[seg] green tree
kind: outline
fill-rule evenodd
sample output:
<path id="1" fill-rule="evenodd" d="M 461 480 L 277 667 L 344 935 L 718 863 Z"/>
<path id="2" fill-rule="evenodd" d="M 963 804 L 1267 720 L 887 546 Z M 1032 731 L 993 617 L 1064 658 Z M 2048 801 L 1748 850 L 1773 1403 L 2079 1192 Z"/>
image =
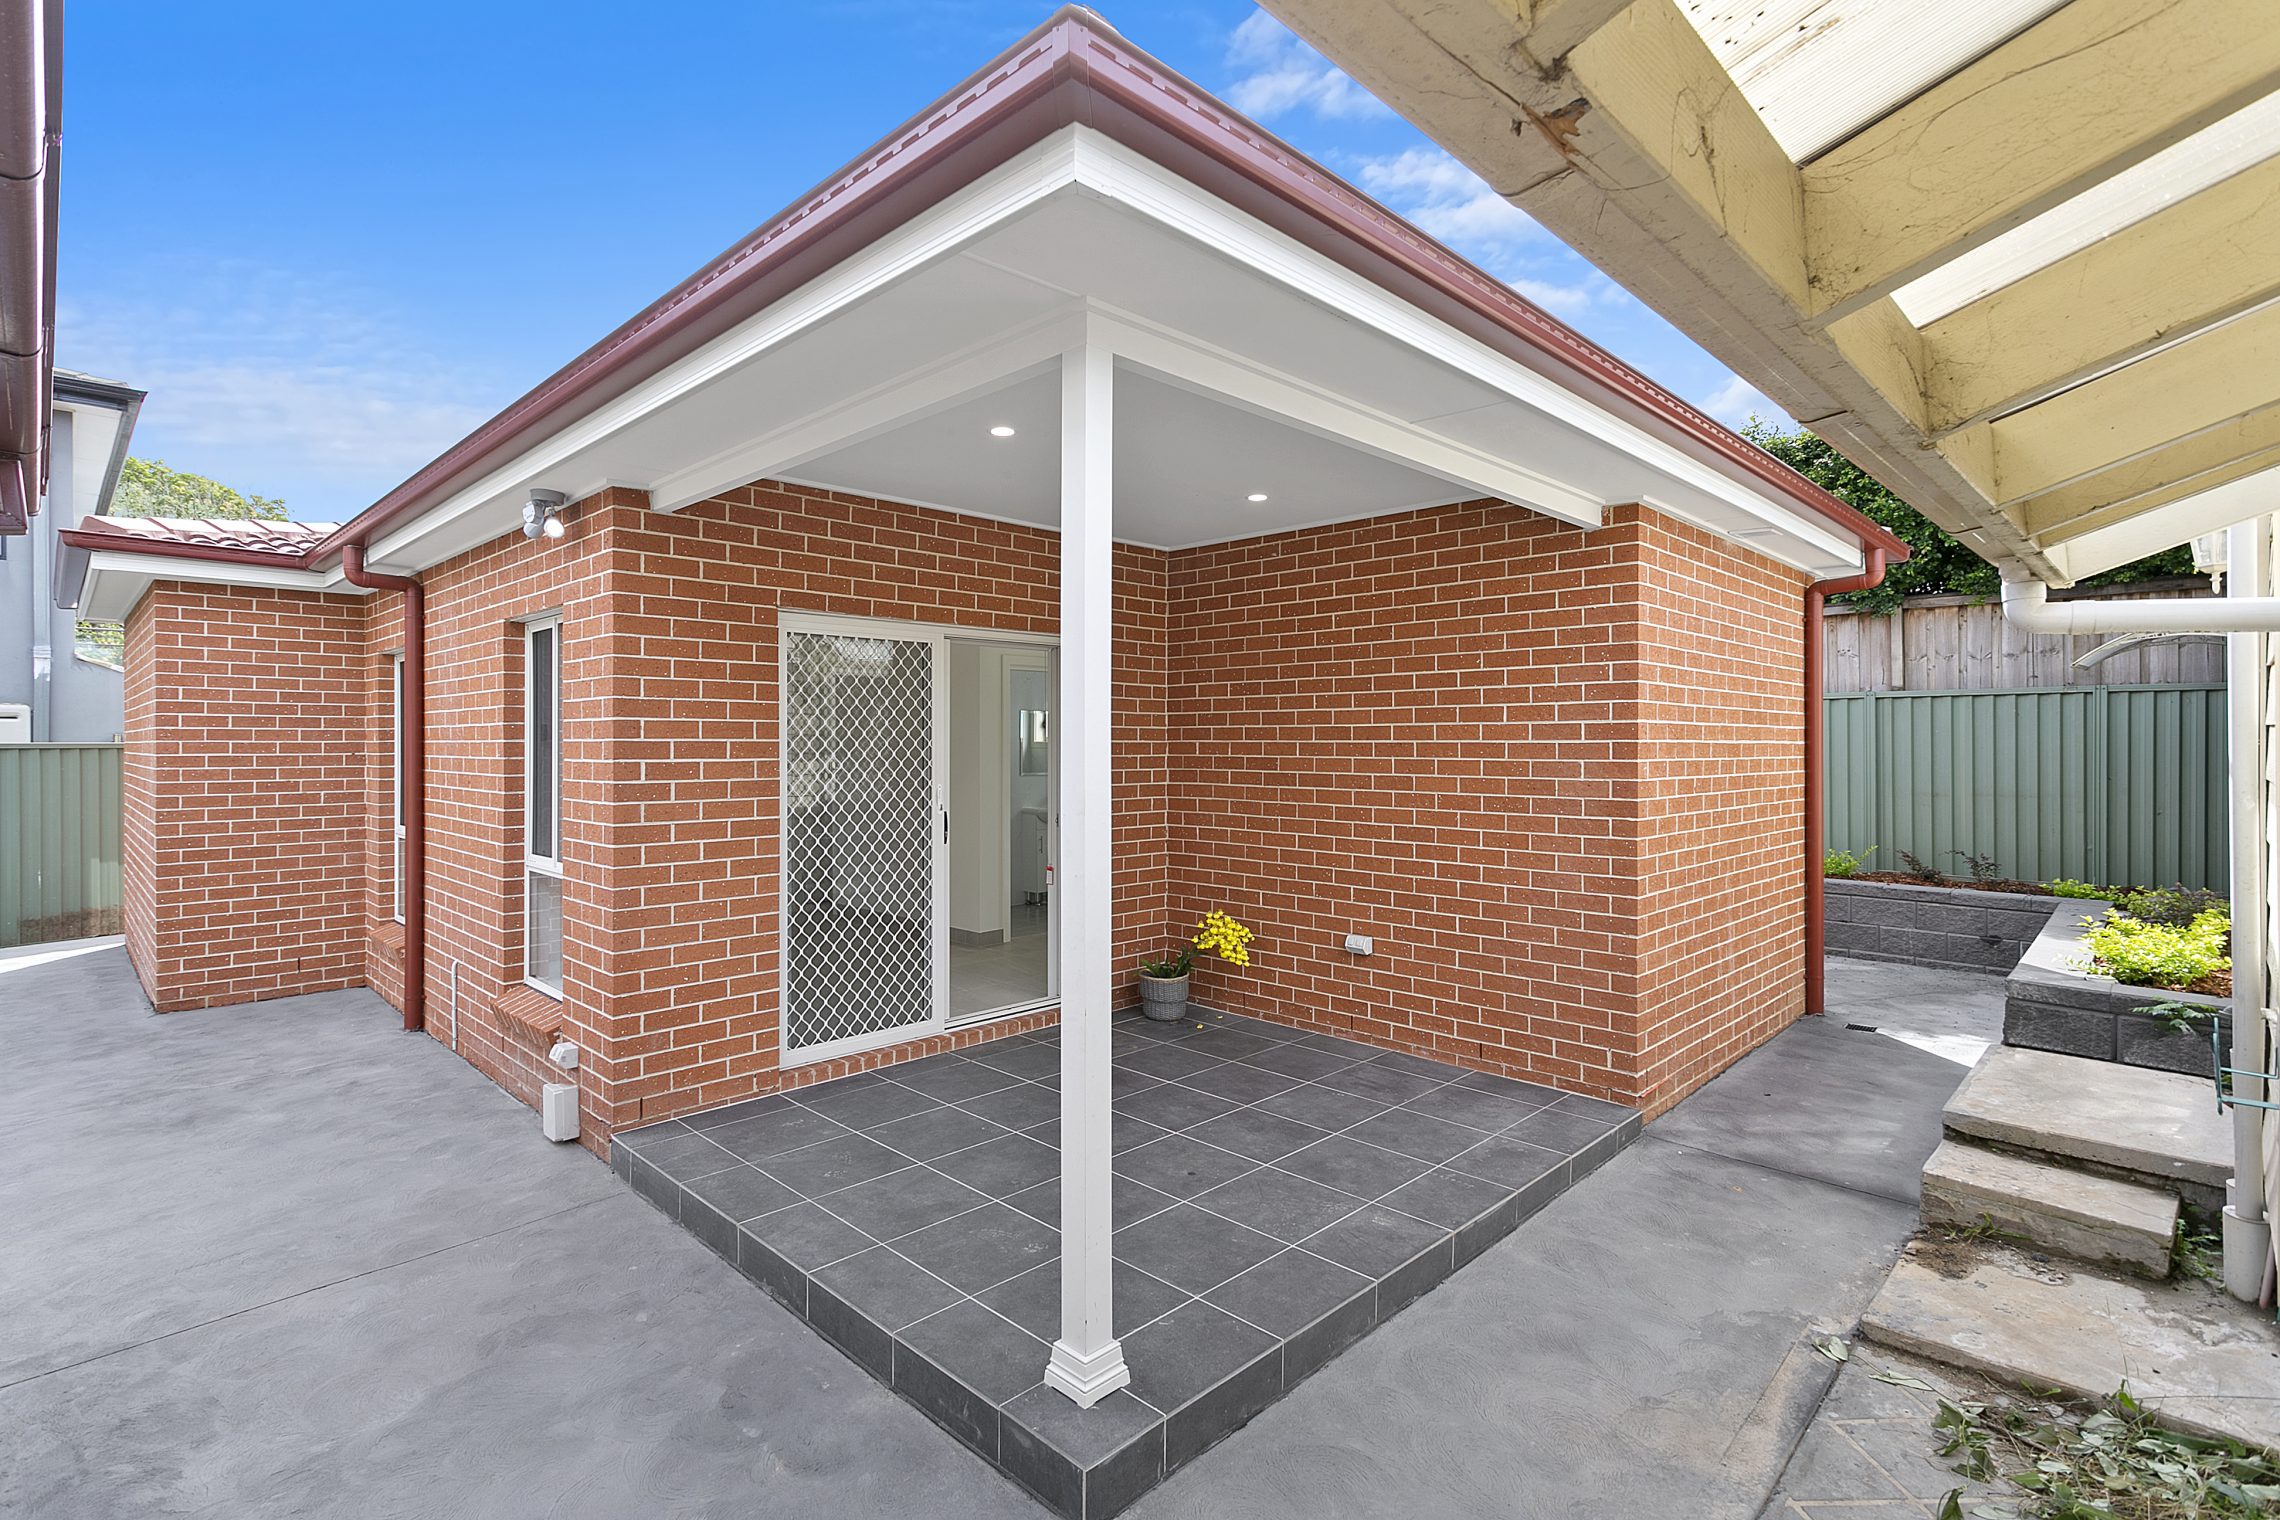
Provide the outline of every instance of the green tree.
<path id="1" fill-rule="evenodd" d="M 1889 570 L 1881 587 L 1839 599 L 1879 614 L 1897 611 L 1904 596 L 1947 592 L 1991 598 L 2000 591 L 1997 569 L 1863 471 L 1824 440 L 1804 429 L 1789 432 L 1755 417 L 1741 429 L 1744 437 L 1908 543 L 1911 558 Z M 2085 585 L 2111 585 L 2194 572 L 2190 549 L 2180 546 L 2084 580 Z"/>
<path id="2" fill-rule="evenodd" d="M 244 494 L 213 479 L 169 467 L 161 461 L 130 458 L 124 462 L 109 512 L 116 516 L 135 516 L 285 520 L 288 515 L 282 500 Z"/>
<path id="3" fill-rule="evenodd" d="M 130 458 L 124 460 L 109 510 L 112 516 L 285 520 L 287 513 L 282 500 L 248 495 L 210 478 L 171 468 L 161 461 Z M 76 626 L 75 649 L 82 658 L 123 668 L 124 625 L 114 621 L 81 619 Z"/>

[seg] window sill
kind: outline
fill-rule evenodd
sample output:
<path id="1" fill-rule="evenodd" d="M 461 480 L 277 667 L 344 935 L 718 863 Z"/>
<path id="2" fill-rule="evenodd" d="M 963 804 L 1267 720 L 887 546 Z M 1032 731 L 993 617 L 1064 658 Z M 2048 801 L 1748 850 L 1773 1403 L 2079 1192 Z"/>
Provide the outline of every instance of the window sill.
<path id="1" fill-rule="evenodd" d="M 523 984 L 508 988 L 493 1004 L 493 1011 L 504 1028 L 518 1032 L 540 1044 L 550 1044 L 560 1031 L 563 1021 L 563 1009 L 559 999 L 534 986 Z"/>

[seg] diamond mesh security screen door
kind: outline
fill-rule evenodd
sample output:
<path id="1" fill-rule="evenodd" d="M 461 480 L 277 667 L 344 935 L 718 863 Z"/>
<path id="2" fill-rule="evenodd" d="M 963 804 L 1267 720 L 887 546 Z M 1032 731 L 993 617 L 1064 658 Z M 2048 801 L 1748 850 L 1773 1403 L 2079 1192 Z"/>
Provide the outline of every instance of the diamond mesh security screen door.
<path id="1" fill-rule="evenodd" d="M 938 931 L 944 818 L 937 779 L 943 733 L 936 691 L 941 649 L 935 639 L 787 627 L 783 637 L 782 725 L 783 801 L 783 1042 L 786 1059 L 809 1060 L 911 1037 L 939 1023 L 946 935 Z"/>

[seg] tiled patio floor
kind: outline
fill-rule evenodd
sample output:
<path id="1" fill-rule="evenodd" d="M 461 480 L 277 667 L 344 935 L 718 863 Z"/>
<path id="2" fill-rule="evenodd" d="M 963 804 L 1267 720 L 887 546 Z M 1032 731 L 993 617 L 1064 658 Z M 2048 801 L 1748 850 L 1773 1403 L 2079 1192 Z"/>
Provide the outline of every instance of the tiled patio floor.
<path id="1" fill-rule="evenodd" d="M 1116 1322 L 1132 1386 L 1084 1412 L 1041 1383 L 1059 1312 L 1058 1031 L 1040 1031 L 617 1135 L 611 1162 L 634 1187 L 897 1392 L 1061 1513 L 1084 1520 L 1113 1515 L 1511 1230 L 1638 1135 L 1638 1115 L 1617 1106 L 1261 1021 L 1208 1014 L 1171 1026 L 1119 1015 L 1114 1036 Z"/>

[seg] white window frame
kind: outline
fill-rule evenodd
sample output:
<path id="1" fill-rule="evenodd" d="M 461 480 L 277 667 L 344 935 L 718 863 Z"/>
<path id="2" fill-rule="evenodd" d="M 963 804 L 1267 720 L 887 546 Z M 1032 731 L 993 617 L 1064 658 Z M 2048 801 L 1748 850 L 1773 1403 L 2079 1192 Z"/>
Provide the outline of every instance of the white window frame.
<path id="1" fill-rule="evenodd" d="M 522 953 L 524 982 L 558 1000 L 563 996 L 560 984 L 550 984 L 531 973 L 531 957 L 535 939 L 532 921 L 532 877 L 547 877 L 559 883 L 563 880 L 561 762 L 562 738 L 560 715 L 563 662 L 563 646 L 559 616 L 534 618 L 523 624 L 523 746 L 522 833 L 525 847 L 523 891 L 524 925 Z M 552 663 L 546 730 L 553 737 L 549 773 L 542 778 L 538 772 L 536 695 L 533 650 L 539 632 L 549 633 Z M 551 790 L 552 855 L 539 855 L 530 848 L 535 800 L 542 781 Z"/>
<path id="2" fill-rule="evenodd" d="M 402 745 L 403 731 L 405 661 L 401 651 L 391 654 L 391 803 L 392 859 L 391 896 L 393 922 L 404 924 L 404 856 L 406 836 L 404 806 L 406 780 Z"/>

